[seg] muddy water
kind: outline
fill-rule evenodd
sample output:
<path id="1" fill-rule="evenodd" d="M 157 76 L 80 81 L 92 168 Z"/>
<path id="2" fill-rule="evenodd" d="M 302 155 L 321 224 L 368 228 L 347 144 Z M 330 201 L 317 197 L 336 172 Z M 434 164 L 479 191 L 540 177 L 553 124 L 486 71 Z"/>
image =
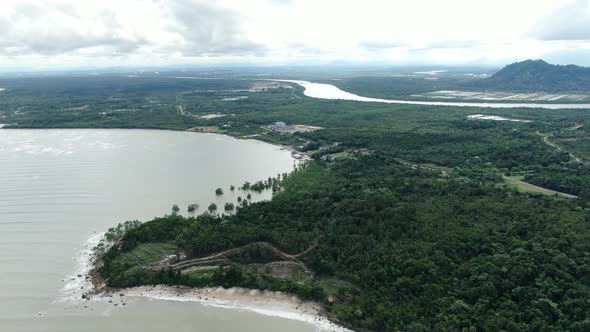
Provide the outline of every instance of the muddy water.
<path id="1" fill-rule="evenodd" d="M 170 212 L 172 204 L 178 204 L 185 211 L 188 204 L 197 203 L 205 207 L 212 202 L 222 203 L 225 199 L 234 200 L 238 194 L 229 192 L 229 186 L 266 178 L 292 169 L 294 162 L 289 152 L 274 146 L 254 141 L 239 140 L 220 135 L 164 131 L 130 130 L 11 130 L 1 129 L 0 134 L 0 331 L 279 331 L 318 331 L 314 325 L 296 320 L 270 316 L 246 310 L 221 308 L 195 303 L 138 298 L 116 306 L 108 301 L 83 303 L 75 291 L 80 285 L 77 275 L 80 263 L 77 258 L 86 241 L 95 234 L 119 222 L 131 219 L 144 220 Z M 226 189 L 222 198 L 216 197 L 214 191 L 218 186 Z M 270 194 L 264 193 L 256 199 L 269 198 Z"/>

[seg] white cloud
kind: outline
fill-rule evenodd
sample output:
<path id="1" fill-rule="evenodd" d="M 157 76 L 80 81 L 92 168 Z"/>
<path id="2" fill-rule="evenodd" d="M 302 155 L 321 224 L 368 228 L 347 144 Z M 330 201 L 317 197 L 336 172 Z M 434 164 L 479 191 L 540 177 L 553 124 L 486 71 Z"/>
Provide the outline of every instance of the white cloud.
<path id="1" fill-rule="evenodd" d="M 552 12 L 546 17 L 535 25 L 533 36 L 545 40 L 590 40 L 590 1 L 586 0 L 572 0 L 574 1 L 564 2 L 563 6 Z"/>
<path id="2" fill-rule="evenodd" d="M 312 63 L 335 61 L 404 64 L 500 64 L 522 59 L 548 56 L 588 65 L 586 43 L 572 39 L 590 39 L 590 0 L 571 0 L 567 3 L 555 0 L 506 0 L 486 1 L 480 0 L 414 1 L 388 0 L 215 0 L 2 0 L 0 4 L 0 67 L 24 67 L 142 65 L 153 65 L 183 63 Z M 567 53 L 581 56 L 562 56 Z"/>

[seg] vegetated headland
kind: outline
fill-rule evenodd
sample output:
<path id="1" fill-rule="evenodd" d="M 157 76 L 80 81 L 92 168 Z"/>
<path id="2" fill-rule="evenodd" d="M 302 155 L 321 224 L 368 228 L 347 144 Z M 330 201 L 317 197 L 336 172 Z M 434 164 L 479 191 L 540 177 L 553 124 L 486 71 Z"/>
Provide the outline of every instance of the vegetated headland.
<path id="1" fill-rule="evenodd" d="M 277 186 L 272 201 L 241 204 L 238 212 L 223 216 L 211 212 L 187 218 L 175 213 L 146 222 L 124 224 L 113 238 L 115 245 L 103 250 L 103 262 L 97 272 L 112 289 L 156 285 L 187 287 L 237 287 L 287 293 L 321 304 L 330 320 L 357 330 L 389 331 L 402 330 L 586 330 L 589 311 L 590 193 L 588 110 L 575 109 L 489 108 L 391 104 L 309 98 L 298 85 L 280 82 L 260 84 L 259 78 L 177 79 L 150 76 L 130 78 L 66 78 L 51 83 L 70 87 L 58 91 L 35 80 L 32 90 L 14 87 L 2 93 L 2 121 L 13 127 L 115 127 L 205 130 L 292 146 L 312 159 L 292 173 L 261 181 L 262 186 Z M 336 84 L 356 84 L 378 93 L 374 78 L 344 78 Z M 424 91 L 424 85 L 413 80 L 403 87 L 409 95 Z M 30 91 L 52 91 L 43 108 Z M 107 81 L 122 82 L 120 91 L 109 90 Z M 518 181 L 553 191 L 531 190 Z M 79 86 L 92 87 L 92 93 L 79 94 Z M 305 126 L 314 130 L 293 130 Z"/>

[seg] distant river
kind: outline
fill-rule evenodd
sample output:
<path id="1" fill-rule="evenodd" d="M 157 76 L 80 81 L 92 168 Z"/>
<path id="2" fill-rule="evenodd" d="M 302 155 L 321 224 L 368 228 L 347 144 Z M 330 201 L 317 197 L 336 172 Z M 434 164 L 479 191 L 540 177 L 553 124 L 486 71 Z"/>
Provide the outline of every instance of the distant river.
<path id="1" fill-rule="evenodd" d="M 237 186 L 246 181 L 254 181 L 292 170 L 294 162 L 289 152 L 272 145 L 250 140 L 240 140 L 221 135 L 166 131 L 130 130 L 11 130 L 1 129 L 0 134 L 0 331 L 12 332 L 27 331 L 77 332 L 84 331 L 123 331 L 127 332 L 162 331 L 178 332 L 187 331 L 264 331 L 273 332 L 318 331 L 311 323 L 268 316 L 244 310 L 219 308 L 192 303 L 139 299 L 124 307 L 102 302 L 81 302 L 79 293 L 64 292 L 79 268 L 76 258 L 86 241 L 94 234 L 125 220 L 134 219 L 147 220 L 170 212 L 172 204 L 179 204 L 184 212 L 189 203 L 198 203 L 203 207 L 216 200 L 235 199 L 238 194 L 225 190 L 224 198 L 216 198 L 214 192 L 217 187 L 228 188 L 232 184 Z M 267 192 L 256 199 L 270 198 Z"/>
<path id="2" fill-rule="evenodd" d="M 554 104 L 532 103 L 494 103 L 472 102 L 448 102 L 426 101 L 397 100 L 373 98 L 360 96 L 344 91 L 333 85 L 297 80 L 276 80 L 279 81 L 295 83 L 305 88 L 304 94 L 310 97 L 324 99 L 334 99 L 367 102 L 375 102 L 395 104 L 429 105 L 442 106 L 473 107 L 506 108 L 533 108 L 556 109 L 590 109 L 590 104 Z"/>

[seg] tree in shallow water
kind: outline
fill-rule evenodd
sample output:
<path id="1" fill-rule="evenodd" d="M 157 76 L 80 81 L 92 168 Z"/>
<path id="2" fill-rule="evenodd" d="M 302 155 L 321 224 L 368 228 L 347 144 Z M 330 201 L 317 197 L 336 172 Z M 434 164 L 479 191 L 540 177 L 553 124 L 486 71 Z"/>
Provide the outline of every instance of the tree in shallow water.
<path id="1" fill-rule="evenodd" d="M 215 203 L 211 203 L 208 208 L 208 211 L 212 213 L 213 212 L 217 210 L 217 205 Z"/>

